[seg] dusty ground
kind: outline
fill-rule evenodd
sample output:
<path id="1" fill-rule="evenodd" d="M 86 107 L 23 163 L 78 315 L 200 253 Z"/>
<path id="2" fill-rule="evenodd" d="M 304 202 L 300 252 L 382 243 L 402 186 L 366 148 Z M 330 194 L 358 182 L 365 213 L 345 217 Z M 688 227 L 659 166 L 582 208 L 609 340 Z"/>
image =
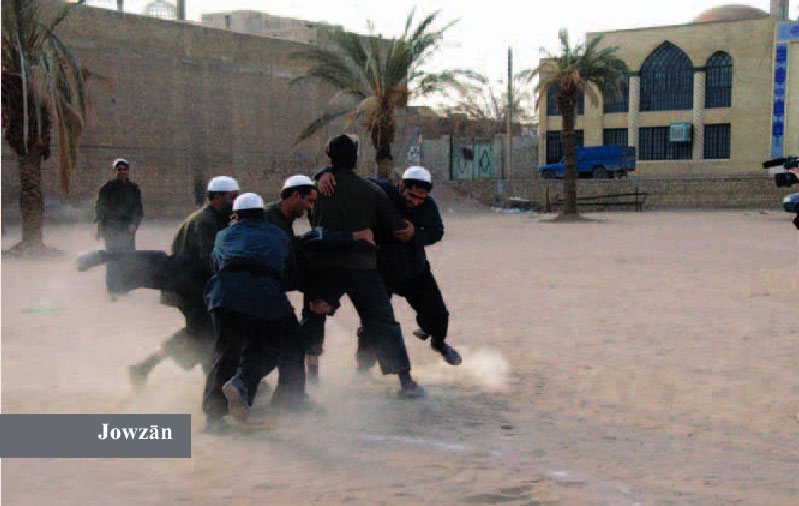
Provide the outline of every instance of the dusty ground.
<path id="1" fill-rule="evenodd" d="M 188 412 L 193 415 L 193 458 L 184 460 L 5 460 L 2 465 L 2 504 L 352 504 L 765 505 L 799 505 L 799 376 L 799 305 L 799 236 L 784 212 L 597 213 L 595 224 L 542 224 L 540 216 L 481 213 L 447 213 L 445 241 L 429 253 L 452 314 L 451 342 L 462 349 L 465 363 L 456 369 L 445 365 L 422 342 L 410 336 L 414 320 L 405 302 L 395 302 L 419 381 L 429 390 L 426 400 L 407 402 L 393 397 L 394 381 L 376 376 L 363 382 L 354 376 L 354 313 L 349 305 L 331 322 L 322 385 L 308 390 L 324 411 L 302 416 L 273 413 L 263 404 L 254 409 L 258 427 L 221 437 L 202 434 L 199 406 L 202 378 L 199 368 L 187 374 L 170 362 L 157 367 L 146 393 L 131 395 L 124 366 L 146 355 L 182 323 L 177 311 L 159 305 L 156 293 L 140 290 L 114 304 L 104 297 L 101 269 L 81 274 L 73 270 L 74 253 L 93 246 L 89 226 L 47 228 L 48 243 L 68 251 L 64 259 L 48 263 L 2 259 L 2 409 L 8 413 Z M 139 248 L 163 249 L 175 223 L 146 224 L 139 236 Z M 2 245 L 12 245 L 20 231 L 11 228 Z"/>

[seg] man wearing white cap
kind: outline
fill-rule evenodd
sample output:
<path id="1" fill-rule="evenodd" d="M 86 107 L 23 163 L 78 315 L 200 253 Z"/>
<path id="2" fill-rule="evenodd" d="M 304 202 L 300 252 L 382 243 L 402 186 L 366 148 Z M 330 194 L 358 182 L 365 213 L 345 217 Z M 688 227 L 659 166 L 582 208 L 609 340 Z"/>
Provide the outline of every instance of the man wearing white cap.
<path id="1" fill-rule="evenodd" d="M 431 338 L 431 348 L 440 353 L 446 362 L 452 365 L 459 365 L 462 360 L 458 352 L 445 342 L 448 330 L 449 313 L 425 255 L 424 247 L 441 241 L 444 229 L 440 213 L 430 192 L 433 186 L 431 173 L 422 166 L 412 166 L 405 171 L 398 186 L 385 179 L 369 179 L 384 190 L 397 210 L 411 226 L 388 237 L 381 237 L 378 253 L 378 267 L 389 294 L 404 297 L 417 314 L 419 329 L 413 334 L 422 339 Z M 373 339 L 363 327 L 358 330 L 359 343 L 358 352 L 359 370 L 368 370 L 374 364 Z M 327 171 L 320 171 L 318 175 L 323 193 L 333 191 L 335 177 Z"/>
<path id="2" fill-rule="evenodd" d="M 112 161 L 112 168 L 115 172 L 115 177 L 100 188 L 95 206 L 96 238 L 104 237 L 107 252 L 115 252 L 125 250 L 135 250 L 135 234 L 143 218 L 143 208 L 139 187 L 129 179 L 129 163 L 124 159 L 120 158 Z M 119 291 L 119 271 L 115 265 L 109 264 L 106 271 L 106 284 L 107 290 L 114 301 Z"/>
<path id="3" fill-rule="evenodd" d="M 196 280 L 198 286 L 202 286 L 211 276 L 211 254 L 217 233 L 228 225 L 234 201 L 239 192 L 239 185 L 234 178 L 227 176 L 218 176 L 211 179 L 207 186 L 207 202 L 205 206 L 189 215 L 179 227 L 174 236 L 172 244 L 172 255 L 186 263 L 186 270 L 191 271 Z M 199 363 L 207 367 L 211 357 L 213 342 L 211 323 L 201 289 L 193 293 L 182 293 L 163 291 L 161 295 L 161 302 L 166 305 L 176 307 L 183 313 L 185 320 L 185 327 L 177 332 L 163 343 L 161 349 L 140 362 L 129 367 L 129 376 L 135 388 L 143 387 L 151 370 L 168 356 L 186 370 L 191 370 Z"/>
<path id="4" fill-rule="evenodd" d="M 282 284 L 286 262 L 290 254 L 290 240 L 285 233 L 265 220 L 263 200 L 257 194 L 247 193 L 239 196 L 233 204 L 233 223 L 217 235 L 212 255 L 215 273 L 206 285 L 205 300 L 212 317 L 215 342 L 215 358 L 207 377 L 203 398 L 203 409 L 207 419 L 207 429 L 212 432 L 225 428 L 222 417 L 229 412 L 239 419 L 245 418 L 254 393 L 250 390 L 275 364 L 279 364 L 281 380 L 275 395 L 283 388 L 283 395 L 293 394 L 298 401 L 304 397 L 304 370 L 302 360 L 302 345 L 297 321 Z M 290 379 L 284 380 L 283 375 L 291 375 Z"/>

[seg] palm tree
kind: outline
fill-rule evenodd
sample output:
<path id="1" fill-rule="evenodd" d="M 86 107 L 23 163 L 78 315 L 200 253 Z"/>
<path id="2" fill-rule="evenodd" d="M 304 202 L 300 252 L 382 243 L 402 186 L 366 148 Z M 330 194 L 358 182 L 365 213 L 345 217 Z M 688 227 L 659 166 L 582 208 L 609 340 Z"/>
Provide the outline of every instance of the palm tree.
<path id="1" fill-rule="evenodd" d="M 45 251 L 42 241 L 42 223 L 44 208 L 41 174 L 41 162 L 50 156 L 51 127 L 55 122 L 58 150 L 59 190 L 68 195 L 71 172 L 75 167 L 77 152 L 77 140 L 81 132 L 86 111 L 87 94 L 85 84 L 89 72 L 79 66 L 74 56 L 54 31 L 68 14 L 72 6 L 53 0 L 2 0 L 2 126 L 4 137 L 16 154 L 21 189 L 20 204 L 22 219 L 22 241 L 12 249 Z"/>
<path id="2" fill-rule="evenodd" d="M 598 49 L 603 36 L 598 36 L 586 44 L 580 44 L 570 47 L 567 29 L 561 29 L 559 33 L 560 45 L 560 56 L 541 49 L 545 56 L 536 68 L 523 72 L 530 79 L 538 75 L 539 79 L 535 89 L 538 94 L 538 103 L 547 96 L 549 89 L 554 86 L 559 87 L 556 99 L 558 107 L 562 115 L 562 126 L 561 137 L 564 148 L 565 161 L 564 186 L 564 204 L 560 218 L 567 219 L 578 218 L 576 202 L 576 155 L 575 116 L 577 100 L 580 93 L 584 93 L 596 107 L 598 100 L 594 87 L 607 95 L 620 93 L 622 80 L 627 69 L 626 63 L 613 54 L 618 50 L 617 46 Z"/>
<path id="3" fill-rule="evenodd" d="M 446 115 L 463 115 L 468 119 L 487 125 L 491 136 L 507 132 L 508 101 L 507 96 L 507 84 L 502 80 L 492 83 L 484 76 L 480 74 L 475 74 L 469 85 L 462 88 L 462 92 L 454 105 L 444 108 L 442 112 Z M 513 76 L 513 82 L 512 86 L 513 100 L 512 108 L 514 121 L 528 122 L 533 120 L 533 116 L 527 112 L 526 104 L 532 101 L 532 90 L 528 89 L 529 79 L 521 72 Z"/>
<path id="4" fill-rule="evenodd" d="M 318 79 L 338 90 L 333 102 L 339 103 L 336 108 L 319 116 L 302 131 L 295 144 L 299 144 L 336 119 L 346 117 L 350 124 L 357 121 L 366 130 L 375 149 L 378 177 L 389 177 L 391 170 L 391 147 L 395 134 L 395 109 L 406 106 L 410 99 L 442 91 L 449 86 L 460 87 L 459 78 L 471 74 L 467 71 L 452 70 L 434 74 L 425 73 L 422 68 L 428 57 L 438 50 L 445 31 L 452 26 L 452 22 L 439 29 L 431 28 L 441 12 L 437 11 L 425 17 L 414 26 L 414 10 L 407 17 L 403 35 L 394 39 L 383 39 L 381 35 L 364 37 L 335 27 L 328 31 L 329 44 L 293 53 L 292 57 L 308 61 L 311 65 L 306 74 L 291 80 L 292 85 L 310 79 Z"/>

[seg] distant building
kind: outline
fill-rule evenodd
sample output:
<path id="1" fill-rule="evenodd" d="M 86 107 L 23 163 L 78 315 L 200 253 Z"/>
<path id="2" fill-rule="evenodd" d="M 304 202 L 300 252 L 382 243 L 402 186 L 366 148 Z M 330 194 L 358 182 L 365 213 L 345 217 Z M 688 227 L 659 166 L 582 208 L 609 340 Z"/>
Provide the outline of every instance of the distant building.
<path id="1" fill-rule="evenodd" d="M 580 96 L 576 125 L 578 145 L 591 146 L 617 144 L 635 146 L 639 162 L 636 175 L 665 175 L 763 173 L 759 163 L 768 158 L 799 154 L 799 22 L 787 20 L 787 0 L 771 0 L 771 13 L 743 5 L 727 5 L 708 10 L 689 23 L 683 25 L 589 33 L 587 39 L 603 35 L 601 47 L 620 46 L 617 54 L 630 68 L 620 97 L 602 96 L 596 106 Z M 550 163 L 563 157 L 560 137 L 561 119 L 555 100 L 554 90 L 539 105 L 539 164 Z"/>
<path id="2" fill-rule="evenodd" d="M 317 44 L 320 39 L 320 29 L 332 26 L 324 23 L 270 15 L 262 12 L 247 10 L 238 10 L 225 12 L 203 14 L 201 18 L 201 26 L 224 29 L 239 33 L 249 34 L 311 44 Z"/>

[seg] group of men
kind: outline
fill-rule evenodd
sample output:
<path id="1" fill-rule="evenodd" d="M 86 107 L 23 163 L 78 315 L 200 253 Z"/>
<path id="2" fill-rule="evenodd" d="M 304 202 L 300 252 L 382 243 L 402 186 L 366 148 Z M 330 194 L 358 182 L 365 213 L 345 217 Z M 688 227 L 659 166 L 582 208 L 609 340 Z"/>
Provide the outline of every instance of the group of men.
<path id="1" fill-rule="evenodd" d="M 358 143 L 349 135 L 339 135 L 327 144 L 330 165 L 313 175 L 317 182 L 301 174 L 285 180 L 279 201 L 266 205 L 256 193 L 240 193 L 238 182 L 227 176 L 214 177 L 208 184 L 208 204 L 185 219 L 174 236 L 171 257 L 162 252 L 133 251 L 96 253 L 93 264 L 108 263 L 109 270 L 134 267 L 144 272 L 130 273 L 113 289 L 119 292 L 138 287 L 162 289 L 162 301 L 181 309 L 187 325 L 167 340 L 158 351 L 128 369 L 134 385 L 143 386 L 151 369 L 168 356 L 187 369 L 202 364 L 207 377 L 202 401 L 209 431 L 216 432 L 225 429 L 224 415 L 245 419 L 262 379 L 276 368 L 280 376 L 271 403 L 293 408 L 307 407 L 306 370 L 310 381 L 317 382 L 326 318 L 334 314 L 344 293 L 349 297 L 359 316 L 357 363 L 359 372 L 369 371 L 377 362 L 383 374 L 397 374 L 400 384 L 399 395 L 404 398 L 422 397 L 425 391 L 413 380 L 406 346 L 391 304 L 391 295 L 402 295 L 417 313 L 417 337 L 431 339 L 431 347 L 453 366 L 462 362 L 459 353 L 446 343 L 449 315 L 423 249 L 443 238 L 441 215 L 430 194 L 432 183 L 430 172 L 421 167 L 409 167 L 398 186 L 386 180 L 365 180 L 356 174 Z M 296 289 L 303 293 L 302 322 L 298 320 L 286 293 Z M 301 237 L 294 234 L 293 221 L 307 214 L 313 228 Z M 98 221 L 104 227 L 101 202 L 103 191 L 98 202 Z"/>

